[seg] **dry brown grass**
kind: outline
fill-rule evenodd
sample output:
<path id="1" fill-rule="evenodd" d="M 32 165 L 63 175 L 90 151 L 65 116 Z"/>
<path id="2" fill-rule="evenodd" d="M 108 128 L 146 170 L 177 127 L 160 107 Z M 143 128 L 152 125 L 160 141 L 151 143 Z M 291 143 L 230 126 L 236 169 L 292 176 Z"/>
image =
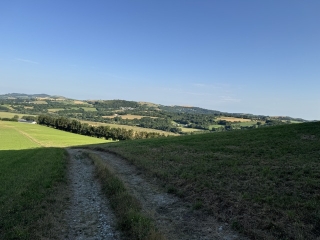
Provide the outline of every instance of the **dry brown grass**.
<path id="1" fill-rule="evenodd" d="M 75 99 L 74 104 L 87 104 L 85 102 L 77 100 L 76 101 Z"/>
<path id="2" fill-rule="evenodd" d="M 131 239 L 144 240 L 164 240 L 166 239 L 160 231 L 156 230 L 154 220 L 146 215 L 142 208 L 140 203 L 136 197 L 128 191 L 123 181 L 117 176 L 113 172 L 107 164 L 103 160 L 99 155 L 91 153 L 85 153 L 91 159 L 94 164 L 96 168 L 96 174 L 103 186 L 104 193 L 107 195 L 113 209 L 117 217 L 118 227 L 128 235 Z"/>
<path id="3" fill-rule="evenodd" d="M 223 120 L 231 122 L 250 122 L 253 120 L 249 119 L 238 118 L 232 117 L 219 117 L 221 118 L 217 118 L 217 120 Z"/>

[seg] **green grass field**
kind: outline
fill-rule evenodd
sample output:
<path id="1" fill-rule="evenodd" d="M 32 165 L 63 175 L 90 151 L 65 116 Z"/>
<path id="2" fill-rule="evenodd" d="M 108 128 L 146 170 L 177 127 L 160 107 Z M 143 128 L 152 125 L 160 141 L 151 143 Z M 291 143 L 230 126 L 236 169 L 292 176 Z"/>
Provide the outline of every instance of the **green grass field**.
<path id="1" fill-rule="evenodd" d="M 10 109 L 11 110 L 15 110 L 10 106 L 12 105 L 6 104 L 2 105 L 4 106 Z"/>
<path id="2" fill-rule="evenodd" d="M 24 114 L 16 113 L 4 112 L 0 112 L 0 118 L 12 118 L 16 115 L 18 115 L 20 119 L 22 116 L 28 115 L 29 116 L 35 116 L 37 115 Z"/>
<path id="3" fill-rule="evenodd" d="M 197 129 L 191 128 L 181 127 L 183 133 L 184 132 L 185 133 L 194 132 L 205 131 L 201 129 Z"/>
<path id="4" fill-rule="evenodd" d="M 251 121 L 249 122 L 244 122 L 238 123 L 234 123 L 235 125 L 239 125 L 245 127 L 256 125 L 257 121 Z"/>
<path id="5" fill-rule="evenodd" d="M 98 149 L 117 153 L 142 169 L 149 175 L 159 177 L 170 193 L 174 193 L 192 203 L 195 209 L 201 209 L 232 225 L 233 228 L 244 233 L 254 239 L 317 239 L 320 235 L 320 122 L 312 123 L 296 124 L 249 130 L 155 139 L 127 141 L 96 146 Z"/>
<path id="6" fill-rule="evenodd" d="M 44 220 L 48 214 L 53 214 L 55 209 L 51 209 L 56 199 L 52 196 L 55 192 L 56 187 L 66 181 L 66 170 L 67 158 L 65 150 L 60 147 L 64 147 L 97 143 L 106 143 L 106 140 L 88 137 L 69 133 L 42 126 L 22 123 L 0 121 L 0 228 L 0 239 L 40 239 L 46 238 L 41 235 L 50 230 L 50 223 Z"/>
<path id="7" fill-rule="evenodd" d="M 47 147 L 61 147 L 78 146 L 90 144 L 104 143 L 109 142 L 105 140 L 92 137 L 84 136 L 63 131 L 35 124 L 20 123 L 12 122 L 0 122 L 1 126 L 6 126 L 11 128 L 35 142 L 42 146 Z"/>
<path id="8" fill-rule="evenodd" d="M 224 127 L 224 126 L 216 124 L 214 125 L 210 125 L 209 128 L 211 129 L 215 128 L 219 128 Z"/>

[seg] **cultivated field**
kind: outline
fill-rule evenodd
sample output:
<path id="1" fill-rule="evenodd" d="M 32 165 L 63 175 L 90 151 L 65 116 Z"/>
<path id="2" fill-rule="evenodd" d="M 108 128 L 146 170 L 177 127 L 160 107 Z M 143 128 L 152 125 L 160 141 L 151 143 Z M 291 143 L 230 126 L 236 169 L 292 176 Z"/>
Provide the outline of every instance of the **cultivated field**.
<path id="1" fill-rule="evenodd" d="M 232 117 L 220 117 L 216 119 L 219 120 L 223 120 L 231 122 L 250 122 L 253 120 L 249 119 L 238 118 Z"/>
<path id="2" fill-rule="evenodd" d="M 194 132 L 198 132 L 205 131 L 201 129 L 197 129 L 191 128 L 181 127 L 182 131 L 182 132 L 187 133 Z"/>
<path id="3" fill-rule="evenodd" d="M 110 118 L 121 117 L 123 119 L 130 119 L 128 120 L 136 119 L 140 119 L 145 117 L 149 117 L 150 116 L 135 115 L 128 114 L 126 115 L 109 116 L 103 116 L 103 118 Z M 149 118 L 158 118 L 156 117 L 151 117 Z"/>
<path id="4" fill-rule="evenodd" d="M 75 104 L 87 104 L 87 103 L 82 101 L 76 100 L 72 102 Z"/>
<path id="5" fill-rule="evenodd" d="M 137 126 L 122 125 L 118 124 L 112 124 L 97 122 L 88 121 L 82 120 L 78 120 L 82 123 L 88 123 L 89 125 L 96 126 L 108 126 L 112 128 L 123 128 L 127 130 L 133 129 L 135 131 L 152 132 L 160 133 L 165 135 L 174 136 L 178 136 L 179 134 L 172 133 L 164 131 L 153 129 L 137 127 Z"/>
<path id="6" fill-rule="evenodd" d="M 4 125 L 13 129 L 19 132 L 33 141 L 37 143 L 41 146 L 48 147 L 60 147 L 79 146 L 89 144 L 102 143 L 109 142 L 105 140 L 92 137 L 84 136 L 63 131 L 35 124 L 20 123 L 10 122 L 1 122 L 0 120 L 0 124 Z"/>
<path id="7" fill-rule="evenodd" d="M 105 140 L 78 135 L 65 132 L 42 126 L 22 123 L 0 121 L 0 225 L 0 239 L 41 239 L 48 238 L 52 230 L 52 217 L 56 214 L 60 214 L 61 207 L 57 202 L 57 197 L 54 195 L 58 187 L 66 183 L 66 152 L 61 147 L 99 143 L 105 143 Z"/>
<path id="8" fill-rule="evenodd" d="M 63 108 L 50 108 L 49 107 L 48 112 L 55 112 L 63 110 L 66 110 Z"/>
<path id="9" fill-rule="evenodd" d="M 231 132 L 215 133 L 169 138 L 141 140 L 114 143 L 96 146 L 98 149 L 116 153 L 136 165 L 150 175 L 159 178 L 170 193 L 174 193 L 192 203 L 193 209 L 202 209 L 207 213 L 211 213 L 219 219 L 228 223 L 235 229 L 246 234 L 253 239 L 318 239 L 320 235 L 320 158 L 320 122 L 298 124 Z"/>

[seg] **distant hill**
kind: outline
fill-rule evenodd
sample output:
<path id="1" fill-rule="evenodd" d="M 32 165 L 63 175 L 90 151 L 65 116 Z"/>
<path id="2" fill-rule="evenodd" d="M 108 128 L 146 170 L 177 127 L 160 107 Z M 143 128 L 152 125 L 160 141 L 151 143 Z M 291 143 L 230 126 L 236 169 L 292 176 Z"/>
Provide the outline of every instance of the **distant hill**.
<path id="1" fill-rule="evenodd" d="M 8 94 L 0 95 L 0 98 L 3 99 L 21 98 L 25 99 L 28 98 L 48 98 L 52 96 L 45 94 L 32 94 L 16 93 L 10 93 Z"/>
<path id="2" fill-rule="evenodd" d="M 252 119 L 259 121 L 262 120 L 272 119 L 276 121 L 288 121 L 307 122 L 306 120 L 299 118 L 293 118 L 286 116 L 277 117 L 273 117 L 262 115 L 255 115 L 247 113 L 230 113 L 214 110 L 206 109 L 198 107 L 190 106 L 167 106 L 159 104 L 147 102 L 142 102 L 122 100 L 116 99 L 118 100 L 81 100 L 82 104 L 87 104 L 91 105 L 93 109 L 96 109 L 101 112 L 105 112 L 105 115 L 108 115 L 107 111 L 113 110 L 126 111 L 131 114 L 138 114 L 137 111 L 139 109 L 141 115 L 144 115 L 142 111 L 153 112 L 155 113 L 147 116 L 162 117 L 158 114 L 154 114 L 157 112 L 162 112 L 178 114 L 205 115 L 233 117 L 237 118 Z M 49 101 L 64 101 L 64 106 L 65 108 L 67 103 L 71 109 L 73 104 L 79 104 L 81 102 L 79 100 L 69 98 L 61 96 L 44 94 L 35 94 L 13 93 L 6 94 L 0 95 L 0 99 L 7 100 L 12 100 L 16 99 L 23 100 L 33 99 Z M 55 108 L 61 108 L 62 106 L 56 104 Z"/>

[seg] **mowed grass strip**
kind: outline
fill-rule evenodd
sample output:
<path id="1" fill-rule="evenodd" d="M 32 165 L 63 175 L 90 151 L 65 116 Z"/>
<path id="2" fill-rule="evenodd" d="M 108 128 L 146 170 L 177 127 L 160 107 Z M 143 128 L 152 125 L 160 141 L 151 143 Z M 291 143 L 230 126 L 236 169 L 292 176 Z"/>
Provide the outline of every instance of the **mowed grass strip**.
<path id="1" fill-rule="evenodd" d="M 0 126 L 3 125 L 14 128 L 17 131 L 26 135 L 37 142 L 40 142 L 42 146 L 51 147 L 63 147 L 78 146 L 92 144 L 111 142 L 107 140 L 91 137 L 81 135 L 67 132 L 48 127 L 35 124 L 20 123 L 14 122 L 6 122 L 0 121 Z"/>
<path id="2" fill-rule="evenodd" d="M 221 220 L 228 222 L 236 229 L 255 239 L 317 239 L 320 235 L 320 122 L 315 122 L 239 131 L 145 140 L 137 140 L 97 146 L 96 149 L 113 152 L 119 154 L 151 175 L 160 178 L 170 192 L 175 193 L 193 203 L 195 209 L 201 208 Z"/>

